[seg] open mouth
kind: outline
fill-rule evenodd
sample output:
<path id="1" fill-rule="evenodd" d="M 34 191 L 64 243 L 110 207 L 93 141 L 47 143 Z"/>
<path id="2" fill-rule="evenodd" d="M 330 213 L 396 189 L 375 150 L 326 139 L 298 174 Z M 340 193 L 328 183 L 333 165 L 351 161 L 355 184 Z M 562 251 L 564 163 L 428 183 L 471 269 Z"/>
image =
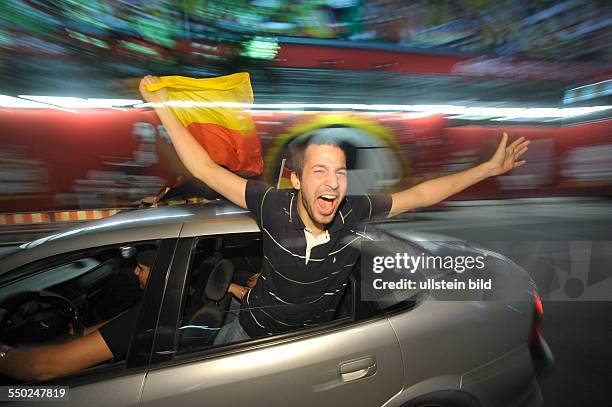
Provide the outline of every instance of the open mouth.
<path id="1" fill-rule="evenodd" d="M 319 212 L 325 216 L 328 216 L 332 214 L 334 209 L 337 198 L 337 195 L 331 194 L 323 194 L 317 197 L 317 205 Z"/>

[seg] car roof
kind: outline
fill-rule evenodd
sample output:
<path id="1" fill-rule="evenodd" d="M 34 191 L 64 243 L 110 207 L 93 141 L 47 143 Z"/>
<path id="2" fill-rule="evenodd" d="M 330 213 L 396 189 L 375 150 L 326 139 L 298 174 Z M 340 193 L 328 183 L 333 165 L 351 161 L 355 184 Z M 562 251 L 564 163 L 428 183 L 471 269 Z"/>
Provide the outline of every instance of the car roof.
<path id="1" fill-rule="evenodd" d="M 166 206 L 155 208 L 128 210 L 107 218 L 84 223 L 74 227 L 60 231 L 21 245 L 21 250 L 11 254 L 0 260 L 0 275 L 15 268 L 41 258 L 92 247 L 158 239 L 250 232 L 257 232 L 259 229 L 253 216 L 246 210 L 221 200 L 203 204 Z"/>
<path id="2" fill-rule="evenodd" d="M 260 230 L 252 214 L 247 210 L 222 200 L 217 200 L 195 205 L 173 205 L 154 208 L 127 210 L 110 217 L 81 224 L 46 236 L 21 245 L 21 249 L 0 259 L 0 276 L 15 268 L 46 257 L 94 247 L 142 241 L 182 237 L 209 236 L 224 234 L 259 232 Z M 410 222 L 400 221 L 385 221 L 372 223 L 375 227 L 403 240 L 418 241 L 435 241 L 460 240 L 441 235 L 411 231 Z"/>

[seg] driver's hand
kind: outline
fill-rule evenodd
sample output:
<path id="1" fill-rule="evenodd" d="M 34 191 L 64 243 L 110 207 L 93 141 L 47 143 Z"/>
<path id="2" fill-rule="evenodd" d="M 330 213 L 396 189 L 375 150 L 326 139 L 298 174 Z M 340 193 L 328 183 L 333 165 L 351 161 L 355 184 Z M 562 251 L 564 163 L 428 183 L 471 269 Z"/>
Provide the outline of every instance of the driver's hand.
<path id="1" fill-rule="evenodd" d="M 79 329 L 77 326 L 76 328 L 72 322 L 68 322 L 68 335 L 74 337 L 80 337 L 84 336 L 85 331 L 84 328 Z"/>
<path id="2" fill-rule="evenodd" d="M 261 272 L 253 275 L 247 280 L 247 285 L 250 289 L 251 288 L 255 287 L 256 284 L 258 279 L 261 274 Z"/>

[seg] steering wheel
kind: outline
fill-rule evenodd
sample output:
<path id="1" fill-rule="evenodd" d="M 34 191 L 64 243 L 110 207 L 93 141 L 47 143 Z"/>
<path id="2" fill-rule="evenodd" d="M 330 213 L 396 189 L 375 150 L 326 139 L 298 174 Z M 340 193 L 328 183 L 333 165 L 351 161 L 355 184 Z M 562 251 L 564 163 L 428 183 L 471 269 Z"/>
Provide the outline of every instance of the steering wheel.
<path id="1" fill-rule="evenodd" d="M 70 300 L 64 296 L 48 291 L 21 293 L 11 298 L 0 307 L 5 311 L 0 323 L 0 340 L 7 343 L 28 342 L 40 342 L 49 340 L 68 332 L 69 322 L 74 327 L 76 335 L 85 328 L 78 315 L 78 310 Z"/>

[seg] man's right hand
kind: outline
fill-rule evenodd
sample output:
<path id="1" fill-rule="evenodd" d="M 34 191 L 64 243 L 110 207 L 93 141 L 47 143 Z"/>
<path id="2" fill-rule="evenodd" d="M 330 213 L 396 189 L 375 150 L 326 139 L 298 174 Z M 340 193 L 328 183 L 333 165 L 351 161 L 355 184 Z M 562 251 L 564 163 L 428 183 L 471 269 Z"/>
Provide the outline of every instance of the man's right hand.
<path id="1" fill-rule="evenodd" d="M 239 285 L 235 283 L 230 283 L 229 287 L 228 288 L 228 292 L 233 295 L 240 301 L 242 301 L 250 289 L 246 287 Z"/>
<path id="2" fill-rule="evenodd" d="M 167 91 L 165 88 L 152 92 L 149 91 L 145 88 L 149 85 L 160 83 L 160 79 L 156 76 L 146 75 L 141 81 L 139 86 L 139 90 L 142 96 L 146 102 L 151 103 L 163 103 L 168 101 L 168 96 Z"/>
<path id="3" fill-rule="evenodd" d="M 247 281 L 247 286 L 250 288 L 256 287 L 255 286 L 261 273 L 260 271 L 259 273 L 253 274 Z"/>

